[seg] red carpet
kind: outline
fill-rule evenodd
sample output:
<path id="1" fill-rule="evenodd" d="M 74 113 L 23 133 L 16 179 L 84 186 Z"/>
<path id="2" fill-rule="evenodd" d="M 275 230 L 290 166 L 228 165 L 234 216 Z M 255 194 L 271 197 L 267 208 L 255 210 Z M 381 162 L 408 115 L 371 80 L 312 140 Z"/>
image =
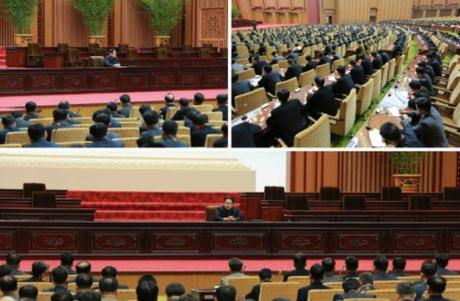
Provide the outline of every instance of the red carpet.
<path id="1" fill-rule="evenodd" d="M 81 206 L 87 208 L 96 208 L 95 219 L 99 221 L 111 221 L 115 220 L 132 221 L 203 221 L 206 219 L 205 208 L 208 205 L 222 204 L 224 196 L 228 195 L 232 195 L 238 203 L 239 198 L 239 194 L 221 193 L 170 193 L 116 192 L 87 192 L 70 191 L 66 194 L 68 198 L 78 198 L 82 200 Z"/>
<path id="2" fill-rule="evenodd" d="M 49 95 L 13 96 L 0 97 L 0 113 L 3 108 L 3 111 L 14 108 L 23 108 L 26 102 L 32 100 L 36 102 L 40 106 L 53 106 L 58 104 L 62 100 L 68 100 L 73 106 L 93 104 L 105 104 L 115 99 L 118 99 L 121 94 L 129 94 L 133 103 L 152 102 L 163 102 L 166 94 L 170 92 L 174 94 L 177 99 L 184 97 L 192 99 L 195 93 L 200 92 L 204 94 L 206 99 L 215 99 L 218 94 L 229 92 L 225 89 L 205 89 L 200 91 L 194 90 L 182 90 L 146 92 L 110 93 L 73 94 Z M 0 66 L 1 64 L 1 53 L 0 55 Z"/>
<path id="3" fill-rule="evenodd" d="M 217 260 L 152 260 L 130 260 L 90 259 L 93 271 L 97 272 L 107 265 L 113 265 L 121 272 L 215 272 L 219 272 L 224 273 L 228 271 L 227 259 Z M 292 259 L 248 259 L 244 261 L 245 271 L 250 272 L 257 272 L 263 268 L 269 268 L 276 272 L 290 270 L 292 269 Z M 56 260 L 47 260 L 44 258 L 37 258 L 33 260 L 25 259 L 21 262 L 21 268 L 27 271 L 31 271 L 32 262 L 36 260 L 43 260 L 50 264 L 51 269 L 55 267 L 60 263 Z M 410 273 L 418 273 L 423 260 L 421 259 L 408 259 L 406 269 Z M 372 259 L 360 260 L 359 267 L 360 271 L 372 271 Z M 449 268 L 453 270 L 460 270 L 460 259 L 452 259 L 449 263 Z M 342 271 L 344 264 L 344 260 L 338 259 L 336 266 L 336 271 Z M 308 268 L 315 263 L 320 263 L 320 259 L 312 259 L 307 262 Z"/>
<path id="4" fill-rule="evenodd" d="M 5 68 L 7 67 L 6 62 L 6 50 L 5 48 L 0 46 L 0 69 Z"/>

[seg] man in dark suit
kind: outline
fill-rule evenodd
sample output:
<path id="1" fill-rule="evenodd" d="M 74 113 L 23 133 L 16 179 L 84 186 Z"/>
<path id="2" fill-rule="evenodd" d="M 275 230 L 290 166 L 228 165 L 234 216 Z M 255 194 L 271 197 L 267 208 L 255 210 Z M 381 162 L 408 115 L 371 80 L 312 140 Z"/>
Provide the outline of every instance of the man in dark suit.
<path id="1" fill-rule="evenodd" d="M 104 67 L 114 67 L 118 68 L 122 66 L 121 65 L 117 57 L 117 51 L 114 49 L 110 49 L 107 56 L 105 58 L 103 63 Z"/>
<path id="2" fill-rule="evenodd" d="M 61 266 L 58 266 L 52 270 L 52 278 L 54 285 L 54 287 L 45 289 L 42 291 L 47 292 L 53 292 L 55 293 L 66 292 L 68 291 L 67 286 L 67 280 L 68 276 L 67 272 L 65 268 Z"/>
<path id="3" fill-rule="evenodd" d="M 307 122 L 305 117 L 306 107 L 297 99 L 289 100 L 290 92 L 286 89 L 282 89 L 277 95 L 281 105 L 272 111 L 270 116 L 267 120 L 267 125 L 273 136 L 273 137 L 280 138 L 289 146 L 293 146 L 294 136 L 307 127 Z"/>
<path id="4" fill-rule="evenodd" d="M 414 301 L 415 294 L 414 289 L 412 284 L 408 282 L 401 282 L 403 283 L 399 283 L 396 288 L 396 292 L 398 296 L 398 300 L 403 301 Z"/>
<path id="5" fill-rule="evenodd" d="M 72 268 L 74 260 L 74 256 L 71 253 L 67 252 L 62 252 L 60 256 L 61 266 L 63 266 L 67 271 L 68 275 L 75 275 L 76 273 L 74 269 Z"/>
<path id="6" fill-rule="evenodd" d="M 2 118 L 2 122 L 3 128 L 4 129 L 0 130 L 0 144 L 5 144 L 6 142 L 6 137 L 9 132 L 16 132 L 20 130 L 16 127 L 16 120 L 13 116 L 9 115 Z"/>
<path id="7" fill-rule="evenodd" d="M 259 82 L 259 86 L 265 88 L 266 92 L 275 95 L 276 91 L 276 83 L 277 83 L 282 81 L 281 75 L 277 71 L 273 71 L 271 66 L 269 65 L 264 67 L 264 75 L 260 81 Z"/>
<path id="8" fill-rule="evenodd" d="M 319 60 L 319 65 L 328 64 L 330 64 L 331 60 L 327 55 L 321 54 L 320 53 Z"/>
<path id="9" fill-rule="evenodd" d="M 415 133 L 411 127 L 404 127 L 402 131 L 394 124 L 391 122 L 387 122 L 380 127 L 380 134 L 387 145 L 393 145 L 398 148 L 413 147 L 423 147 L 423 145 L 420 141 Z"/>
<path id="10" fill-rule="evenodd" d="M 332 83 L 332 88 L 334 95 L 335 98 L 342 99 L 346 98 L 351 91 L 353 89 L 354 85 L 352 78 L 348 75 L 346 74 L 346 70 L 344 66 L 339 66 L 336 70 L 335 74 L 336 82 Z"/>
<path id="11" fill-rule="evenodd" d="M 382 68 L 383 64 L 380 54 L 379 54 L 376 52 L 372 52 L 371 57 L 372 55 L 372 66 L 374 70 L 378 70 Z"/>
<path id="12" fill-rule="evenodd" d="M 160 117 L 158 113 L 154 111 L 149 111 L 151 112 L 146 112 L 143 116 L 143 118 L 145 126 L 145 130 L 141 133 L 140 138 L 141 139 L 151 140 L 152 138 L 156 136 L 161 136 L 162 132 L 162 128 L 160 127 L 159 122 Z"/>
<path id="13" fill-rule="evenodd" d="M 325 86 L 325 82 L 324 78 L 320 77 L 315 77 L 316 91 L 312 94 L 308 94 L 307 105 L 307 110 L 310 116 L 315 119 L 319 119 L 322 113 L 324 113 L 334 117 L 337 113 L 338 109 L 337 103 L 334 98 L 334 94 L 331 86 L 329 85 Z"/>
<path id="14" fill-rule="evenodd" d="M 205 97 L 203 93 L 199 92 L 198 92 L 194 94 L 193 104 L 194 106 L 198 106 L 202 105 L 205 101 Z"/>
<path id="15" fill-rule="evenodd" d="M 232 148 L 251 148 L 256 147 L 255 136 L 262 131 L 261 127 L 248 122 L 244 122 L 232 127 Z"/>
<path id="16" fill-rule="evenodd" d="M 338 294 L 334 295 L 333 300 L 334 301 L 342 301 L 346 299 L 354 299 L 365 298 L 367 299 L 372 298 L 376 298 L 376 296 L 374 295 L 368 295 L 357 292 L 357 291 L 360 286 L 360 281 L 354 278 L 349 278 L 342 283 L 343 291 L 344 289 L 344 294 Z"/>
<path id="17" fill-rule="evenodd" d="M 287 281 L 290 276 L 309 276 L 309 272 L 306 268 L 307 262 L 307 258 L 306 254 L 302 253 L 298 253 L 294 255 L 293 260 L 293 264 L 295 269 L 291 271 L 283 273 L 283 281 Z"/>
<path id="18" fill-rule="evenodd" d="M 284 79 L 284 80 L 288 80 L 295 77 L 298 79 L 299 79 L 300 75 L 302 72 L 302 68 L 300 65 L 296 64 L 294 60 L 292 59 L 291 59 L 288 61 L 289 65 L 285 74 Z"/>
<path id="19" fill-rule="evenodd" d="M 303 69 L 304 72 L 311 70 L 313 70 L 318 66 L 318 62 L 317 62 L 310 56 L 306 56 L 306 59 L 307 63 Z"/>
<path id="20" fill-rule="evenodd" d="M 391 274 L 397 277 L 399 277 L 408 276 L 408 275 L 405 271 L 406 263 L 406 259 L 402 257 L 394 257 L 393 260 L 393 267 L 392 272 Z"/>
<path id="21" fill-rule="evenodd" d="M 90 127 L 90 133 L 93 139 L 91 144 L 87 145 L 87 147 L 92 148 L 123 148 L 125 144 L 121 141 L 117 141 L 111 140 L 107 138 L 108 129 L 106 125 L 103 123 L 99 122 L 97 123 L 96 123 Z"/>
<path id="22" fill-rule="evenodd" d="M 261 283 L 271 282 L 272 275 L 272 271 L 268 268 L 264 268 L 259 271 L 259 278 Z M 258 284 L 254 286 L 253 287 L 249 293 L 245 296 L 246 300 L 252 300 L 259 301 L 260 289 L 261 284 Z"/>
<path id="23" fill-rule="evenodd" d="M 177 123 L 173 121 L 169 120 L 168 120 L 163 123 L 162 130 L 162 142 L 161 142 L 165 147 L 172 148 L 176 148 L 189 147 L 189 145 L 177 140 L 176 135 L 177 135 L 178 127 Z"/>
<path id="24" fill-rule="evenodd" d="M 323 283 L 330 282 L 338 282 L 342 281 L 342 277 L 341 277 L 334 275 L 336 263 L 334 259 L 330 257 L 325 257 L 327 258 L 322 259 L 322 265 L 324 269 L 325 274 L 323 279 Z"/>
<path id="25" fill-rule="evenodd" d="M 359 293 L 363 293 L 365 294 L 369 291 L 375 290 L 374 283 L 374 278 L 372 273 L 368 272 L 364 272 L 359 275 L 359 280 L 361 284 L 361 285 L 358 291 Z"/>
<path id="26" fill-rule="evenodd" d="M 10 269 L 10 275 L 15 276 L 27 275 L 29 274 L 19 269 L 21 261 L 21 259 L 19 255 L 15 253 L 8 253 L 6 257 L 6 263 Z"/>
<path id="27" fill-rule="evenodd" d="M 228 222 L 241 221 L 244 219 L 243 218 L 240 212 L 239 208 L 235 207 L 234 205 L 234 201 L 233 197 L 227 196 L 224 199 L 224 204 L 216 209 L 214 220 L 217 221 L 226 221 Z"/>
<path id="28" fill-rule="evenodd" d="M 69 128 L 73 126 L 68 122 L 68 115 L 67 111 L 59 109 L 57 109 L 53 111 L 53 118 L 54 120 L 52 124 L 46 127 L 48 141 L 51 141 L 52 135 L 52 133 L 56 130 L 60 128 Z"/>
<path id="29" fill-rule="evenodd" d="M 365 55 L 361 55 L 357 57 L 360 62 L 360 64 L 363 68 L 366 76 L 370 76 L 374 74 L 374 69 L 371 61 Z"/>
<path id="30" fill-rule="evenodd" d="M 213 112 L 222 112 L 224 121 L 228 121 L 228 94 L 220 94 L 218 95 L 217 96 L 217 101 L 218 107 L 214 109 L 213 108 Z"/>
<path id="31" fill-rule="evenodd" d="M 71 107 L 69 102 L 67 100 L 64 100 L 60 101 L 57 108 L 60 109 L 67 111 L 68 113 L 69 118 L 77 118 L 82 116 L 78 113 L 74 112 L 71 111 Z"/>
<path id="32" fill-rule="evenodd" d="M 412 80 L 409 84 L 410 90 L 411 88 L 410 98 L 408 103 L 408 107 L 414 110 L 416 110 L 416 103 L 423 99 L 431 99 L 431 96 L 428 90 L 423 86 L 419 80 Z"/>
<path id="33" fill-rule="evenodd" d="M 75 281 L 77 289 L 76 290 L 76 294 L 74 299 L 79 300 L 84 293 L 89 291 L 93 291 L 92 286 L 94 281 L 93 280 L 92 276 L 88 275 L 90 274 L 81 273 L 76 277 Z"/>
<path id="34" fill-rule="evenodd" d="M 116 268 L 112 266 L 106 266 L 101 270 L 101 274 L 103 278 L 112 278 L 117 279 L 118 275 L 118 272 Z M 126 289 L 130 288 L 126 285 L 122 284 L 121 285 L 118 281 L 117 283 L 117 288 L 120 289 Z"/>
<path id="35" fill-rule="evenodd" d="M 315 264 L 311 266 L 310 271 L 310 285 L 303 287 L 298 290 L 297 297 L 297 301 L 308 301 L 308 294 L 310 290 L 326 289 L 330 289 L 330 288 L 324 285 L 323 286 L 322 280 L 324 276 L 324 269 L 321 265 L 317 264 Z"/>
<path id="36" fill-rule="evenodd" d="M 265 66 L 269 65 L 268 63 L 261 59 L 259 55 L 255 55 L 254 58 L 252 67 L 257 75 L 262 75 L 262 72 Z"/>
<path id="37" fill-rule="evenodd" d="M 444 129 L 444 126 L 441 121 L 437 118 L 433 116 L 432 111 L 432 107 L 430 99 L 422 99 L 416 103 L 416 107 L 418 112 L 421 116 L 420 120 L 417 125 L 414 126 L 410 125 L 408 120 L 403 120 L 402 123 L 404 127 L 411 126 L 418 138 L 426 147 L 448 147 L 448 144 Z"/>
<path id="38" fill-rule="evenodd" d="M 215 141 L 212 147 L 217 148 L 227 148 L 228 146 L 228 127 L 227 123 L 225 123 L 221 126 L 221 130 L 223 137 Z"/>
<path id="39" fill-rule="evenodd" d="M 193 117 L 192 121 L 195 128 L 196 129 L 191 132 L 191 141 L 192 147 L 204 147 L 205 145 L 207 135 L 212 134 L 220 134 L 220 132 L 208 124 L 206 124 L 207 122 L 207 117 L 203 114 L 197 114 Z"/>
<path id="40" fill-rule="evenodd" d="M 179 101 L 179 109 L 174 115 L 171 119 L 171 120 L 178 121 L 184 120 L 185 118 L 184 114 L 186 109 L 190 108 L 189 104 L 189 100 L 186 98 L 180 98 Z"/>
<path id="41" fill-rule="evenodd" d="M 185 295 L 186 291 L 183 285 L 179 283 L 171 283 L 166 287 L 165 291 L 167 299 L 167 301 L 177 301 L 181 300 L 184 295 Z"/>
<path id="42" fill-rule="evenodd" d="M 444 278 L 440 276 L 434 276 L 429 278 L 427 282 L 428 286 L 428 293 L 429 297 L 424 299 L 424 301 L 453 301 L 442 296 L 446 288 L 447 283 L 445 279 L 446 278 Z"/>
<path id="43" fill-rule="evenodd" d="M 28 127 L 28 135 L 31 142 L 30 144 L 23 146 L 26 148 L 55 148 L 60 146 L 56 144 L 46 140 L 46 131 L 44 126 L 40 124 L 35 124 Z"/>
<path id="44" fill-rule="evenodd" d="M 431 277 L 436 275 L 437 271 L 437 266 L 434 262 L 428 261 L 426 261 L 422 264 L 421 269 L 421 283 L 416 284 L 414 288 L 416 295 L 415 300 L 418 301 L 423 299 L 423 296 L 428 287 L 428 285 L 427 280 Z"/>
<path id="45" fill-rule="evenodd" d="M 165 101 L 165 106 L 160 109 L 160 112 L 162 119 L 166 119 L 167 111 L 170 109 L 168 108 L 173 108 L 175 107 L 174 100 L 175 102 L 175 98 L 173 94 L 172 93 L 168 93 L 165 97 L 164 99 Z"/>
<path id="46" fill-rule="evenodd" d="M 18 288 L 17 285 L 17 279 L 12 275 L 6 275 L 0 278 L 0 288 L 2 295 L 1 300 L 8 301 L 18 300 L 19 298 L 18 294 L 17 293 Z"/>
<path id="47" fill-rule="evenodd" d="M 43 282 L 48 281 L 43 278 L 46 276 L 49 266 L 45 262 L 37 261 L 32 264 L 32 277 L 23 281 L 28 282 Z"/>
<path id="48" fill-rule="evenodd" d="M 111 115 L 103 111 L 97 113 L 95 117 L 93 115 L 93 119 L 95 123 L 101 123 L 105 124 L 108 130 L 107 129 L 107 134 L 106 138 L 109 140 L 117 139 L 121 137 L 118 134 L 111 131 L 110 132 L 110 128 L 112 124 L 112 120 Z M 93 141 L 94 139 L 92 135 L 88 133 L 86 140 L 87 141 Z"/>
<path id="49" fill-rule="evenodd" d="M 365 72 L 363 68 L 360 64 L 353 60 L 350 63 L 351 67 L 350 74 L 352 78 L 354 84 L 360 85 L 364 85 L 367 81 Z"/>
<path id="50" fill-rule="evenodd" d="M 235 97 L 249 92 L 253 90 L 253 88 L 249 80 L 238 81 L 238 76 L 239 75 L 236 74 L 232 75 L 232 105 L 235 106 Z"/>
<path id="51" fill-rule="evenodd" d="M 382 61 L 382 65 L 384 65 L 388 62 L 390 61 L 390 57 L 387 52 L 386 52 L 383 50 L 379 50 L 378 53 L 380 54 Z"/>
<path id="52" fill-rule="evenodd" d="M 396 277 L 392 275 L 387 273 L 388 265 L 388 261 L 387 257 L 383 255 L 380 255 L 375 258 L 373 262 L 374 266 L 374 273 L 373 278 L 378 281 L 383 280 L 397 280 L 397 278 Z"/>
<path id="53" fill-rule="evenodd" d="M 127 118 L 130 117 L 131 112 L 132 110 L 132 106 L 130 96 L 126 94 L 125 94 L 121 96 L 120 97 L 119 99 L 121 103 L 121 107 L 119 111 L 120 114 Z"/>
<path id="54" fill-rule="evenodd" d="M 36 115 L 37 105 L 35 102 L 31 101 L 30 101 L 25 104 L 26 114 L 24 117 L 24 120 L 28 121 L 31 119 L 35 119 L 40 118 L 42 117 L 37 114 Z"/>
<path id="55" fill-rule="evenodd" d="M 359 259 L 355 256 L 347 256 L 345 259 L 346 273 L 343 277 L 343 280 L 346 280 L 350 278 L 355 278 L 359 277 L 359 275 L 357 271 L 359 266 Z"/>
<path id="56" fill-rule="evenodd" d="M 452 275 L 458 275 L 458 273 L 454 271 L 447 269 L 447 266 L 449 262 L 449 255 L 444 253 L 440 253 L 435 256 L 436 263 L 438 268 L 437 273 L 437 275 L 441 276 Z"/>
<path id="57" fill-rule="evenodd" d="M 442 76 L 442 66 L 440 62 L 436 59 L 436 55 L 432 52 L 427 53 L 428 63 L 433 69 L 435 76 Z"/>
<path id="58" fill-rule="evenodd" d="M 425 73 L 425 69 L 424 68 L 419 66 L 420 67 L 416 67 L 416 75 L 422 86 L 423 86 L 427 89 L 431 96 L 432 94 L 433 96 L 433 84 L 431 79 L 428 74 Z"/>

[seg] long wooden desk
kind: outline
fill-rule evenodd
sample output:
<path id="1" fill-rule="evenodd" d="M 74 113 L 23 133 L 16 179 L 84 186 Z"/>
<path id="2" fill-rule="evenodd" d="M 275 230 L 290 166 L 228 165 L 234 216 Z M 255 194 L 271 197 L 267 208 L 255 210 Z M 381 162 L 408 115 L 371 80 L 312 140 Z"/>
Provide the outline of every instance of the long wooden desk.
<path id="1" fill-rule="evenodd" d="M 31 220 L 35 221 L 40 220 L 62 220 L 85 221 L 92 221 L 94 218 L 95 209 L 87 208 L 39 208 L 9 207 L 1 208 L 0 213 L 0 220 Z"/>

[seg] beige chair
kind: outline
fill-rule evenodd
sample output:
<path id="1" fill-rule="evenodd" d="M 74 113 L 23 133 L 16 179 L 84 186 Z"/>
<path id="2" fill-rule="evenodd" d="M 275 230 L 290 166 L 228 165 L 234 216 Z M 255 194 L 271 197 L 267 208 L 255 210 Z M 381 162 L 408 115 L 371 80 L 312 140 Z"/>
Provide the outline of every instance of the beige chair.
<path id="1" fill-rule="evenodd" d="M 165 119 L 167 120 L 171 120 L 174 116 L 175 114 L 178 110 L 178 108 L 176 107 L 169 107 L 167 111 Z"/>
<path id="2" fill-rule="evenodd" d="M 250 68 L 250 69 L 242 71 L 237 73 L 238 75 L 238 81 L 248 80 L 253 78 L 257 75 L 256 74 L 253 68 Z"/>
<path id="3" fill-rule="evenodd" d="M 207 112 L 203 114 L 206 115 L 207 115 L 209 121 L 214 120 L 223 120 L 223 113 L 219 111 L 215 112 Z"/>
<path id="4" fill-rule="evenodd" d="M 443 298 L 451 300 L 460 300 L 459 298 L 460 294 L 460 290 L 459 288 L 453 289 L 447 288 L 442 295 L 443 295 Z M 449 288 L 449 283 L 447 285 Z"/>
<path id="5" fill-rule="evenodd" d="M 382 74 L 382 70 L 379 70 L 373 74 L 371 78 L 375 79 L 374 80 L 374 87 L 372 91 L 372 99 L 373 99 L 377 98 L 381 91 Z"/>
<path id="6" fill-rule="evenodd" d="M 249 58 L 249 51 L 247 47 L 243 45 L 242 46 L 238 46 L 237 49 L 237 53 L 240 58 Z"/>
<path id="7" fill-rule="evenodd" d="M 355 123 L 356 117 L 356 99 L 357 101 L 356 89 L 352 89 L 349 95 L 342 101 L 338 112 L 336 116 L 329 116 L 331 125 L 331 133 L 338 135 L 342 137 L 346 136 L 350 131 Z"/>
<path id="8" fill-rule="evenodd" d="M 2 144 L 1 143 L 0 148 L 22 148 L 22 145 L 20 144 Z"/>
<path id="9" fill-rule="evenodd" d="M 388 79 L 389 62 L 387 62 L 381 69 L 382 73 L 381 88 L 379 89 L 383 90 L 387 83 Z"/>
<path id="10" fill-rule="evenodd" d="M 136 290 L 134 289 L 121 289 L 117 290 L 117 299 L 120 300 L 124 300 L 137 299 Z"/>
<path id="11" fill-rule="evenodd" d="M 340 66 L 346 66 L 346 64 L 345 59 L 341 58 L 337 60 L 335 60 L 332 64 L 331 69 L 331 73 L 336 71 L 336 69 Z"/>
<path id="12" fill-rule="evenodd" d="M 446 127 L 451 128 L 457 131 L 460 129 L 460 102 L 455 108 L 444 104 L 438 103 L 434 103 L 435 106 L 441 114 L 442 116 L 443 123 Z"/>
<path id="13" fill-rule="evenodd" d="M 243 115 L 252 111 L 267 103 L 268 99 L 264 88 L 259 88 L 252 91 L 235 97 L 235 110 L 239 115 Z"/>
<path id="14" fill-rule="evenodd" d="M 310 290 L 308 293 L 308 300 L 313 301 L 329 301 L 333 300 L 334 295 L 337 294 L 343 294 L 343 290 L 341 289 L 325 289 L 321 290 Z"/>
<path id="15" fill-rule="evenodd" d="M 285 69 L 285 71 L 288 67 L 288 62 L 285 60 L 281 60 L 283 61 L 279 61 L 278 64 L 280 69 Z"/>
<path id="16" fill-rule="evenodd" d="M 296 63 L 297 64 L 303 66 L 304 66 L 308 63 L 307 62 L 305 58 L 305 56 L 299 56 L 298 58 L 297 56 Z"/>
<path id="17" fill-rule="evenodd" d="M 177 135 L 176 138 L 177 140 L 190 146 L 191 146 L 191 139 L 190 135 Z"/>
<path id="18" fill-rule="evenodd" d="M 323 115 L 312 125 L 306 129 L 297 134 L 294 138 L 294 148 L 329 148 L 331 145 L 330 128 L 329 119 L 327 115 Z"/>
<path id="19" fill-rule="evenodd" d="M 178 128 L 177 135 L 190 135 L 190 128 L 183 126 L 179 126 Z"/>
<path id="20" fill-rule="evenodd" d="M 228 280 L 228 285 L 232 286 L 236 289 L 237 293 L 237 300 L 245 300 L 245 296 L 252 290 L 252 287 L 260 283 L 259 277 L 249 277 L 233 278 L 229 277 Z"/>
<path id="21" fill-rule="evenodd" d="M 390 280 L 386 281 L 374 281 L 374 285 L 375 289 L 379 290 L 392 289 L 396 288 L 397 285 L 403 281 L 400 280 Z"/>
<path id="22" fill-rule="evenodd" d="M 280 90 L 285 89 L 289 90 L 290 93 L 293 93 L 299 86 L 298 81 L 296 77 L 290 79 L 285 81 L 279 82 L 276 85 L 276 92 L 277 94 Z"/>
<path id="23" fill-rule="evenodd" d="M 89 130 L 86 128 L 59 128 L 52 131 L 51 141 L 55 143 L 63 142 L 84 141 L 85 141 L 88 134 L 89 134 Z"/>
<path id="24" fill-rule="evenodd" d="M 220 139 L 223 138 L 223 134 L 209 134 L 206 136 L 205 147 L 206 148 L 212 148 L 215 142 Z"/>
<path id="25" fill-rule="evenodd" d="M 275 298 L 280 297 L 284 297 L 290 300 L 296 300 L 297 296 L 297 292 L 301 285 L 295 282 L 270 282 L 268 283 L 261 283 L 261 285 L 259 297 L 259 301 L 271 301 Z"/>
<path id="26" fill-rule="evenodd" d="M 375 85 L 374 84 L 374 79 L 370 78 L 362 87 L 361 85 L 357 98 L 357 105 L 356 114 L 359 116 L 363 114 L 367 111 L 370 106 L 372 100 L 373 90 Z"/>
<path id="27" fill-rule="evenodd" d="M 329 282 L 325 283 L 326 286 L 330 288 L 335 289 L 341 290 L 343 289 L 342 282 Z"/>
<path id="28" fill-rule="evenodd" d="M 310 280 L 311 281 L 309 276 L 290 276 L 287 281 L 290 282 L 296 282 L 301 284 L 302 285 L 306 285 L 310 284 Z"/>
<path id="29" fill-rule="evenodd" d="M 49 292 L 41 292 L 39 288 L 39 293 L 37 297 L 37 301 L 50 301 L 52 296 L 55 293 Z"/>
<path id="30" fill-rule="evenodd" d="M 416 282 L 421 280 L 421 277 L 417 275 L 413 275 L 415 276 L 401 276 L 396 278 L 399 280 L 401 280 L 407 282 Z"/>
<path id="31" fill-rule="evenodd" d="M 446 90 L 445 89 L 443 94 L 441 95 L 436 96 L 432 96 L 431 99 L 434 103 L 440 103 L 445 104 L 451 106 L 456 106 L 460 101 L 460 84 L 457 84 L 453 91 Z"/>
<path id="32" fill-rule="evenodd" d="M 248 58 L 239 58 L 241 59 L 237 59 L 235 60 L 236 64 L 240 64 L 245 65 L 245 66 L 250 64 Z"/>
<path id="33" fill-rule="evenodd" d="M 386 299 L 392 301 L 398 301 L 398 296 L 395 292 L 395 287 L 394 287 L 390 289 L 378 290 L 376 290 L 368 291 L 368 293 L 376 296 L 376 298 L 381 299 Z"/>
<path id="34" fill-rule="evenodd" d="M 306 72 L 301 73 L 299 79 L 299 83 L 300 87 L 310 86 L 314 83 L 315 73 L 315 69 L 314 71 L 313 69 Z"/>
<path id="35" fill-rule="evenodd" d="M 330 64 L 326 63 L 327 64 L 324 64 L 317 66 L 315 70 L 316 74 L 316 76 L 320 76 L 326 79 L 331 73 Z"/>
<path id="36" fill-rule="evenodd" d="M 394 79 L 396 70 L 396 59 L 394 58 L 390 60 L 389 65 L 388 77 L 388 81 L 392 81 Z"/>
<path id="37" fill-rule="evenodd" d="M 124 143 L 124 147 L 127 148 L 138 148 L 138 144 L 137 143 L 138 138 L 134 137 L 130 138 L 122 138 L 112 139 L 115 141 L 120 141 Z"/>
<path id="38" fill-rule="evenodd" d="M 18 144 L 25 145 L 30 144 L 30 140 L 27 132 L 8 132 L 6 136 L 5 144 Z"/>
<path id="39" fill-rule="evenodd" d="M 133 128 L 131 127 L 140 127 L 141 125 L 141 123 L 139 122 L 123 122 L 125 123 L 121 123 L 121 127 L 124 128 L 129 127 Z"/>
<path id="40" fill-rule="evenodd" d="M 61 147 L 66 148 L 83 147 L 84 147 L 92 143 L 93 142 L 87 141 L 74 141 L 70 142 L 64 142 L 56 143 Z"/>
<path id="41" fill-rule="evenodd" d="M 398 75 L 404 70 L 402 70 L 406 57 L 406 55 L 402 55 L 397 58 L 396 70 L 396 74 Z"/>
<path id="42" fill-rule="evenodd" d="M 88 117 L 74 117 L 76 118 L 71 118 L 72 121 L 76 121 L 81 123 L 79 124 L 83 124 L 88 125 L 93 123 L 93 122 L 92 118 Z"/>
<path id="43" fill-rule="evenodd" d="M 122 138 L 138 138 L 140 134 L 140 129 L 137 127 L 133 128 L 111 128 L 110 131 L 119 135 L 121 139 Z"/>
<path id="44" fill-rule="evenodd" d="M 192 106 L 193 108 L 202 113 L 211 112 L 212 112 L 213 108 L 213 106 L 209 104 L 206 104 L 202 105 L 198 105 Z"/>
<path id="45" fill-rule="evenodd" d="M 30 124 L 32 125 L 37 124 L 41 124 L 46 127 L 52 124 L 54 120 L 53 118 L 38 118 L 34 119 L 30 119 Z"/>

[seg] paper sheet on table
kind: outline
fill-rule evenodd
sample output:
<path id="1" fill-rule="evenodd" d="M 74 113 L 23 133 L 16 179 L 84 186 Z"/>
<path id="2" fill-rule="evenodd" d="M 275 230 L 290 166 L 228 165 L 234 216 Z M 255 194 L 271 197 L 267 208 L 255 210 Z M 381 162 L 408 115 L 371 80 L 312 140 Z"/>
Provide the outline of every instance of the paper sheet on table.
<path id="1" fill-rule="evenodd" d="M 387 108 L 387 109 L 390 116 L 399 117 L 400 117 L 400 113 L 399 108 L 395 107 L 391 107 Z"/>
<path id="2" fill-rule="evenodd" d="M 369 137 L 371 144 L 372 147 L 377 148 L 382 148 L 386 146 L 380 134 L 378 129 L 373 129 L 369 131 Z"/>

